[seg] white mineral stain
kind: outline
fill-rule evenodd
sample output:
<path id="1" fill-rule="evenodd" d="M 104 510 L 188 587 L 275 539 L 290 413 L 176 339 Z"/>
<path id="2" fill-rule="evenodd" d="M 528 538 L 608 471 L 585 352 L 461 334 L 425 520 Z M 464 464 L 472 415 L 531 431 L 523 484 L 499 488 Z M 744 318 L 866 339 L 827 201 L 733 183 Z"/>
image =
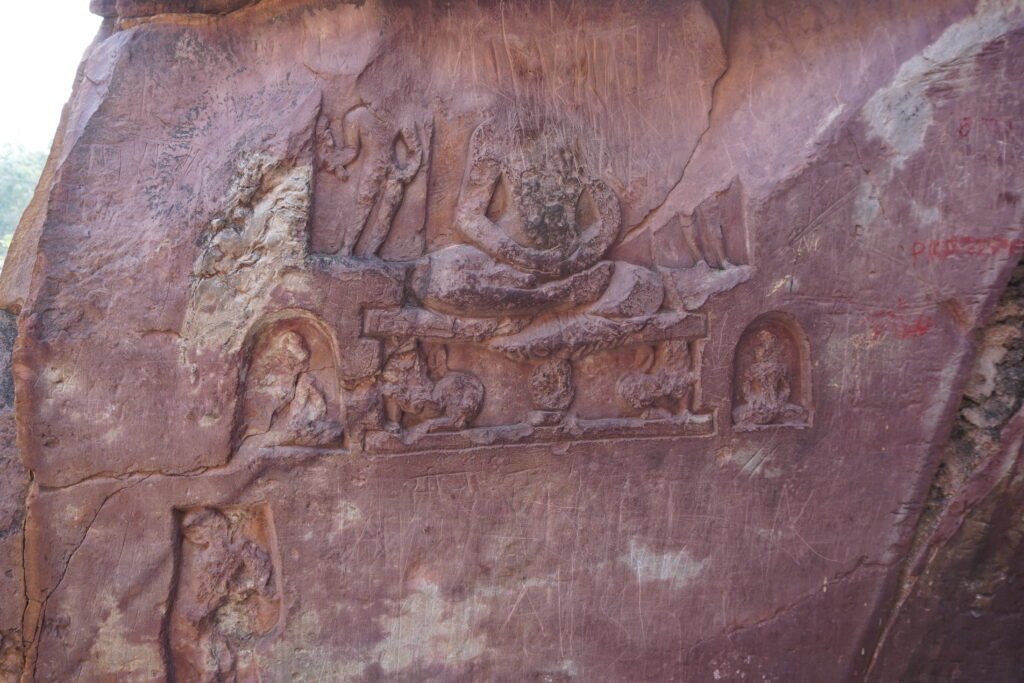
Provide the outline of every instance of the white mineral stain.
<path id="1" fill-rule="evenodd" d="M 830 128 L 830 127 L 845 109 L 845 105 L 839 104 L 829 111 L 823 118 L 816 129 L 813 135 L 813 138 L 817 139 Z"/>
<path id="2" fill-rule="evenodd" d="M 995 0 L 980 3 L 973 15 L 947 28 L 939 37 L 919 54 L 903 63 L 889 86 L 878 90 L 865 105 L 864 114 L 872 134 L 881 139 L 897 153 L 896 165 L 900 166 L 911 155 L 923 146 L 925 135 L 933 117 L 932 106 L 926 94 L 932 83 L 943 75 L 943 67 L 972 59 L 983 46 L 1013 28 L 1013 19 L 1020 23 L 1022 11 L 1019 3 L 1014 0 Z"/>
<path id="3" fill-rule="evenodd" d="M 354 523 L 362 520 L 362 514 L 359 508 L 354 504 L 349 501 L 343 500 L 339 500 L 332 516 L 332 527 L 330 533 L 332 537 L 337 534 L 342 532 Z"/>
<path id="4" fill-rule="evenodd" d="M 270 680 L 287 680 L 299 683 L 328 680 L 360 680 L 371 666 L 388 679 L 417 674 L 417 666 L 447 666 L 450 672 L 456 672 L 465 664 L 486 655 L 486 637 L 478 628 L 480 621 L 489 615 L 496 604 L 513 606 L 525 590 L 550 589 L 554 584 L 554 577 L 539 577 L 507 586 L 495 585 L 478 587 L 467 599 L 452 600 L 445 597 L 437 583 L 424 576 L 407 581 L 408 591 L 399 603 L 392 602 L 389 615 L 378 617 L 375 622 L 382 639 L 354 656 L 322 643 L 330 626 L 315 611 L 301 608 L 290 618 L 284 637 L 275 641 L 266 655 L 261 657 L 261 665 Z M 576 677 L 579 665 L 569 659 L 563 659 L 547 670 Z M 334 605 L 336 613 L 345 611 L 345 607 Z"/>
<path id="5" fill-rule="evenodd" d="M 880 212 L 881 206 L 875 185 L 869 180 L 864 180 L 859 186 L 854 200 L 853 215 L 853 220 L 855 224 L 862 226 L 870 226 L 875 220 Z"/>
<path id="6" fill-rule="evenodd" d="M 438 586 L 432 582 L 421 580 L 415 583 L 415 590 L 402 601 L 399 615 L 382 620 L 381 627 L 388 635 L 377 645 L 375 656 L 385 674 L 396 674 L 418 661 L 451 664 L 470 661 L 482 655 L 485 647 L 485 639 L 482 634 L 474 632 L 473 623 L 487 610 L 484 605 L 470 601 L 452 602 L 444 598 Z"/>
<path id="7" fill-rule="evenodd" d="M 90 651 L 88 660 L 94 664 L 98 671 L 115 677 L 119 681 L 149 681 L 162 679 L 164 674 L 162 654 L 158 642 L 153 642 L 145 644 L 130 642 L 127 637 L 127 629 L 123 615 L 113 597 L 105 595 L 102 602 L 108 615 L 100 625 Z"/>
<path id="8" fill-rule="evenodd" d="M 915 219 L 923 226 L 930 226 L 942 223 L 943 216 L 941 210 L 937 207 L 924 205 L 916 200 L 912 200 L 910 208 Z"/>
<path id="9" fill-rule="evenodd" d="M 700 575 L 708 564 L 707 560 L 696 561 L 685 549 L 666 553 L 657 553 L 641 544 L 635 539 L 631 539 L 629 553 L 620 557 L 620 561 L 630 567 L 641 584 L 657 581 L 669 581 L 673 590 L 684 587 Z"/>

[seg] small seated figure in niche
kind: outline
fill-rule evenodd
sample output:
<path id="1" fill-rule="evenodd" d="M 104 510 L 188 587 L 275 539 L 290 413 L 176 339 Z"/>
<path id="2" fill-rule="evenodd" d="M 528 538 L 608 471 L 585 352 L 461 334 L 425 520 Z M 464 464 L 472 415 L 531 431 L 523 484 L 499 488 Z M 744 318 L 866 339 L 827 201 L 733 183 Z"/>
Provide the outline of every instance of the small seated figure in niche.
<path id="1" fill-rule="evenodd" d="M 299 446 L 330 446 L 340 444 L 344 432 L 340 422 L 330 417 L 327 400 L 311 374 L 311 353 L 303 336 L 296 331 L 288 330 L 276 334 L 263 345 L 248 372 L 246 391 L 247 434 L 268 431 L 278 443 Z"/>
<path id="2" fill-rule="evenodd" d="M 739 389 L 742 402 L 733 411 L 734 424 L 739 428 L 755 428 L 759 426 L 782 424 L 805 424 L 808 416 L 805 408 L 790 401 L 792 386 L 785 345 L 776 333 L 768 329 L 762 329 L 756 333 L 752 361 L 743 373 Z"/>

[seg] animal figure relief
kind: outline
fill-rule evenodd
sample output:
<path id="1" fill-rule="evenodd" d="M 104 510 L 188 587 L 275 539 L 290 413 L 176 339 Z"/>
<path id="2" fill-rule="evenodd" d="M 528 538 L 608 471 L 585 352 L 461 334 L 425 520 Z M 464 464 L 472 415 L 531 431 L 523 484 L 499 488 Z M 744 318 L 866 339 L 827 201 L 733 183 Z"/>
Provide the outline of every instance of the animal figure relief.
<path id="1" fill-rule="evenodd" d="M 403 433 L 407 441 L 413 442 L 421 436 L 431 432 L 461 430 L 469 427 L 482 408 L 485 388 L 478 378 L 468 372 L 448 371 L 445 347 L 436 347 L 431 355 L 429 368 L 418 342 L 411 341 L 392 354 L 384 366 L 382 389 L 389 431 Z"/>
<path id="2" fill-rule="evenodd" d="M 752 360 L 742 373 L 739 387 L 740 403 L 733 411 L 734 424 L 738 430 L 751 429 L 771 425 L 784 425 L 805 426 L 809 414 L 804 407 L 791 401 L 793 383 L 790 374 L 791 360 L 788 356 L 791 351 L 777 333 L 769 329 L 760 329 L 754 334 Z"/>
<path id="3" fill-rule="evenodd" d="M 366 257 L 375 256 L 384 243 L 403 200 L 406 188 L 419 172 L 424 160 L 424 129 L 418 125 L 397 126 L 385 115 L 366 105 L 359 105 L 347 112 L 342 121 L 342 145 L 336 148 L 334 137 L 330 130 L 324 133 L 322 143 L 328 151 L 321 165 L 345 182 L 358 182 L 357 200 L 343 234 L 339 255 Z"/>
<path id="4" fill-rule="evenodd" d="M 648 347 L 642 347 L 638 352 L 642 370 L 623 374 L 616 383 L 617 393 L 624 402 L 642 414 L 645 419 L 668 419 L 688 410 L 693 385 L 699 380 L 699 372 L 692 367 L 691 355 L 688 342 L 684 340 L 671 340 L 664 343 L 655 351 Z"/>
<path id="5" fill-rule="evenodd" d="M 268 504 L 191 507 L 178 511 L 178 550 L 174 584 L 166 632 L 168 681 L 218 683 L 226 681 L 260 681 L 255 652 L 280 630 L 284 615 L 280 573 L 272 518 Z"/>

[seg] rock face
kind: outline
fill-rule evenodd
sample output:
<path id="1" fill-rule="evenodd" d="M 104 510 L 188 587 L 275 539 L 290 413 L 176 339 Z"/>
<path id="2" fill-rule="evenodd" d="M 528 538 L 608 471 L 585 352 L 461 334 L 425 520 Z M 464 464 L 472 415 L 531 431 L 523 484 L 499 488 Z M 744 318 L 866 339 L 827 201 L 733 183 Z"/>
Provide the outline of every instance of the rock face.
<path id="1" fill-rule="evenodd" d="M 1021 280 L 1010 278 L 1024 251 L 1024 8 L 1017 2 L 946 0 L 924 3 L 642 1 L 630 3 L 241 1 L 175 2 L 93 1 L 107 22 L 87 55 L 37 195 L 21 223 L 0 283 L 0 345 L 11 355 L 0 413 L 0 676 L 22 681 L 717 680 L 1011 680 L 1023 666 L 1021 544 Z"/>

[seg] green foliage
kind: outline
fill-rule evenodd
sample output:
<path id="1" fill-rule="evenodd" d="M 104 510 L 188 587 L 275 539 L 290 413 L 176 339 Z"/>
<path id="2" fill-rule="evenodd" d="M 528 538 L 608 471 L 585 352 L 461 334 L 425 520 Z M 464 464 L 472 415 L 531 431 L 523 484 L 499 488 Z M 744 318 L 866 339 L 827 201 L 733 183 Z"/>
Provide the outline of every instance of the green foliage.
<path id="1" fill-rule="evenodd" d="M 42 171 L 46 158 L 45 153 L 26 150 L 20 146 L 0 145 L 0 265 L 6 256 L 15 228 L 31 198 Z"/>

